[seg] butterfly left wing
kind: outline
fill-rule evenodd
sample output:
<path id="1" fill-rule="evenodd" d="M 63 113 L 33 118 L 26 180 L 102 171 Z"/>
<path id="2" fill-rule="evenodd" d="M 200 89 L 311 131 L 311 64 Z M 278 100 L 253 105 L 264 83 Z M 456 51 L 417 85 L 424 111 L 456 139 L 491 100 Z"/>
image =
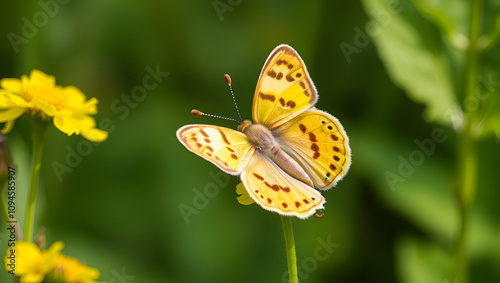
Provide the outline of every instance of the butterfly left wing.
<path id="1" fill-rule="evenodd" d="M 254 97 L 253 108 L 253 118 L 254 122 L 263 124 L 273 128 L 310 107 L 317 101 L 317 92 L 304 64 L 298 53 L 291 47 L 287 45 L 280 45 L 274 49 L 269 56 L 265 63 L 259 78 Z"/>
<path id="2" fill-rule="evenodd" d="M 246 136 L 242 133 L 238 131 L 222 127 L 207 125 L 187 125 L 178 129 L 177 136 L 180 142 L 190 151 L 213 163 L 226 173 L 235 175 L 239 174 L 248 163 L 252 154 L 256 150 L 250 144 Z"/>
<path id="3" fill-rule="evenodd" d="M 347 172 L 351 163 L 351 154 L 347 136 L 342 126 L 335 117 L 325 112 L 316 109 L 306 111 L 274 130 L 278 142 L 284 151 L 288 153 L 300 164 L 310 177 L 316 187 L 326 190 L 334 186 Z"/>
<path id="4" fill-rule="evenodd" d="M 284 171 L 266 156 L 257 151 L 254 154 L 248 166 L 241 172 L 241 179 L 250 196 L 264 209 L 288 216 L 295 216 L 303 219 L 308 217 L 315 213 L 318 209 L 323 209 L 324 199 L 318 191 L 302 182 L 292 177 Z"/>

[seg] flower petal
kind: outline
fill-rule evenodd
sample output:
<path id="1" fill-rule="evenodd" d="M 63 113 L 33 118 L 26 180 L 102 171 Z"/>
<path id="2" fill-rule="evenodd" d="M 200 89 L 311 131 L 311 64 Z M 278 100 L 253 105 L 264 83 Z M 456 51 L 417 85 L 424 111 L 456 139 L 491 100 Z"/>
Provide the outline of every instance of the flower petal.
<path id="1" fill-rule="evenodd" d="M 84 94 L 77 87 L 73 86 L 67 86 L 62 89 L 65 96 L 69 103 L 69 106 L 76 106 L 81 104 L 85 102 L 86 98 Z"/>
<path id="2" fill-rule="evenodd" d="M 86 115 L 72 115 L 71 118 L 73 122 L 76 125 L 80 128 L 82 129 L 86 129 L 95 128 L 96 124 L 95 120 L 93 117 Z"/>
<path id="3" fill-rule="evenodd" d="M 80 135 L 80 128 L 74 123 L 72 119 L 66 116 L 55 116 L 53 122 L 54 120 L 54 125 L 61 131 L 65 133 L 69 136 L 70 136 L 75 133 Z"/>
<path id="4" fill-rule="evenodd" d="M 4 110 L 5 109 L 0 109 L 0 123 L 4 122 L 8 122 L 8 121 L 17 119 L 20 116 L 25 112 L 25 108 L 17 107 L 11 107 Z"/>
<path id="5" fill-rule="evenodd" d="M 92 129 L 88 129 L 82 130 L 82 131 L 81 135 L 87 139 L 94 142 L 101 142 L 107 139 L 108 135 L 108 132 L 95 128 L 90 128 Z"/>
<path id="6" fill-rule="evenodd" d="M 5 78 L 0 81 L 0 85 L 3 89 L 16 93 L 21 93 L 23 89 L 22 85 L 21 80 L 20 80 L 16 78 Z"/>
<path id="7" fill-rule="evenodd" d="M 21 97 L 18 95 L 7 92 L 0 90 L 0 107 L 4 108 L 13 106 L 26 107 L 26 108 L 32 106 L 32 104 L 26 101 Z"/>
<path id="8" fill-rule="evenodd" d="M 41 71 L 34 68 L 30 74 L 30 80 L 33 84 L 46 87 L 47 86 L 55 86 L 55 77 L 50 75 L 48 75 Z"/>
<path id="9" fill-rule="evenodd" d="M 11 121 L 7 121 L 5 125 L 4 124 L 4 128 L 0 131 L 0 133 L 5 134 L 9 133 L 12 129 L 15 123 L 15 120 L 9 120 Z"/>
<path id="10" fill-rule="evenodd" d="M 16 240 L 16 245 L 15 249 L 16 253 L 16 257 L 19 259 L 16 263 L 16 275 L 21 276 L 32 272 L 37 269 L 37 264 L 42 257 L 42 253 L 38 247 L 35 244 L 27 242 L 17 242 Z M 33 282 L 38 282 L 36 281 L 30 281 Z"/>
<path id="11" fill-rule="evenodd" d="M 46 257 L 42 267 L 43 273 L 47 273 L 51 271 L 54 267 L 56 263 L 56 259 L 60 256 L 60 252 L 64 247 L 64 246 L 63 242 L 59 241 L 57 241 L 52 244 L 49 249 L 43 252 Z"/>
<path id="12" fill-rule="evenodd" d="M 32 101 L 35 106 L 49 116 L 53 117 L 54 116 L 57 114 L 57 109 L 52 105 L 45 102 L 41 101 L 37 99 L 33 99 Z"/>
<path id="13" fill-rule="evenodd" d="M 20 283 L 29 283 L 38 282 L 42 282 L 45 276 L 43 274 L 37 273 L 31 273 L 21 277 L 20 279 Z"/>

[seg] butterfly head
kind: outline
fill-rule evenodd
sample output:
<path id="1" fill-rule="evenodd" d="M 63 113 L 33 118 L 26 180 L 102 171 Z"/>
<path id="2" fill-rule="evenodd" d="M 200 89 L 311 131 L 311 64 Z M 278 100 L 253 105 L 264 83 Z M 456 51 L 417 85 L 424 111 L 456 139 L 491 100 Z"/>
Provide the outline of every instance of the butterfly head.
<path id="1" fill-rule="evenodd" d="M 244 120 L 243 122 L 239 124 L 238 129 L 239 131 L 244 132 L 247 127 L 253 124 L 252 123 L 250 120 Z"/>

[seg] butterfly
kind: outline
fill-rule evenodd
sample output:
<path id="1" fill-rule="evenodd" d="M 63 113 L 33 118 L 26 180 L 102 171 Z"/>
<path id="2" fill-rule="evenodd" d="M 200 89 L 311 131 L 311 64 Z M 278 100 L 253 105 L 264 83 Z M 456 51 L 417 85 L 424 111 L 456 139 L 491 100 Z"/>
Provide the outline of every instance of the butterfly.
<path id="1" fill-rule="evenodd" d="M 268 57 L 261 72 L 254 96 L 252 117 L 254 122 L 246 120 L 239 125 L 237 130 L 211 125 L 187 125 L 177 129 L 177 138 L 190 151 L 211 162 L 228 174 L 240 175 L 241 180 L 249 195 L 264 209 L 287 216 L 294 216 L 304 219 L 324 208 L 325 199 L 314 187 L 324 190 L 331 188 L 347 173 L 351 163 L 351 152 L 346 134 L 340 122 L 333 116 L 323 111 L 317 110 L 314 106 L 318 99 L 317 91 L 300 56 L 292 47 L 283 44 L 276 47 Z"/>

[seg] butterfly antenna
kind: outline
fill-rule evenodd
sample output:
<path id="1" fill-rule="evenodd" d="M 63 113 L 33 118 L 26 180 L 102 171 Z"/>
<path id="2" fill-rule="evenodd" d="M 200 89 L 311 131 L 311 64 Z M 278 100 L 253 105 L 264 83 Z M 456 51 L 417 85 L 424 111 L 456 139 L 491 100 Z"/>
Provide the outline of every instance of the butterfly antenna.
<path id="1" fill-rule="evenodd" d="M 204 113 L 196 109 L 192 109 L 194 110 L 191 110 L 191 114 L 195 116 L 205 116 L 217 118 L 228 120 L 234 121 L 239 124 L 242 122 L 235 120 L 237 119 L 229 118 L 225 117 L 211 114 Z"/>
<path id="2" fill-rule="evenodd" d="M 229 86 L 234 103 L 237 113 L 240 119 L 240 121 L 244 121 L 243 120 L 240 114 L 239 109 L 236 102 L 234 94 L 232 88 L 231 83 L 231 79 L 229 75 L 227 74 L 225 74 L 224 77 L 226 82 Z"/>

